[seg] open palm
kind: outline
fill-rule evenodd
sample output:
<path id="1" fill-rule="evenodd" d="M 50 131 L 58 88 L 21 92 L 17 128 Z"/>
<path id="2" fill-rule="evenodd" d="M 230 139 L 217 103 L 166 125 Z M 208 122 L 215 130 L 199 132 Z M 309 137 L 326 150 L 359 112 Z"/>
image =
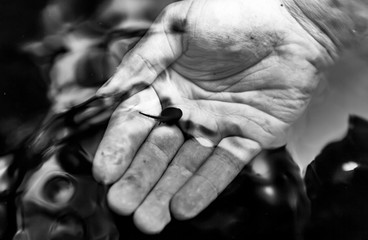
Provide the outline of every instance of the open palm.
<path id="1" fill-rule="evenodd" d="M 216 198 L 249 161 L 263 149 L 277 147 L 285 144 L 287 130 L 304 111 L 318 82 L 318 70 L 331 60 L 322 46 L 300 26 L 290 14 L 282 2 L 262 0 L 257 1 L 245 0 L 200 0 L 192 1 L 188 0 L 169 5 L 134 49 L 124 57 L 121 66 L 108 84 L 97 93 L 106 96 L 125 93 L 133 95 L 121 104 L 115 112 L 98 150 L 94 162 L 94 173 L 96 178 L 108 184 L 113 183 L 108 196 L 109 206 L 118 213 L 128 215 L 134 212 L 134 220 L 140 229 L 149 233 L 159 232 L 170 220 L 170 214 L 181 220 L 195 216 Z M 168 106 L 178 108 L 184 113 L 177 125 L 158 124 L 155 120 L 141 114 L 157 115 Z"/>

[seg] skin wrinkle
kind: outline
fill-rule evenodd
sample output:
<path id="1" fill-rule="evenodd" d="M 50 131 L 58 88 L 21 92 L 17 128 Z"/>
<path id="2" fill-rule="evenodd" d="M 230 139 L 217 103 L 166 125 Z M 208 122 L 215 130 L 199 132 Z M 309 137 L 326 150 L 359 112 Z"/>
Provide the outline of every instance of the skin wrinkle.
<path id="1" fill-rule="evenodd" d="M 189 138 L 181 150 L 176 157 L 174 163 L 177 163 L 183 165 L 190 171 L 193 173 L 197 170 L 196 169 L 202 165 L 204 160 L 208 158 L 212 153 L 214 149 L 214 147 L 205 147 L 200 144 L 199 143 L 196 139 L 192 138 Z M 196 158 L 193 158 L 192 155 L 184 154 L 189 152 L 191 153 L 195 153 Z"/>
<path id="2" fill-rule="evenodd" d="M 232 117 L 236 118 L 242 121 L 242 119 L 246 119 L 248 122 L 252 122 L 255 125 L 260 127 L 263 131 L 264 134 L 265 132 L 268 136 L 269 134 L 268 138 L 272 138 L 276 135 L 270 130 L 272 128 L 268 127 L 265 127 L 269 124 L 260 124 L 255 120 L 249 117 L 240 115 L 241 114 L 233 114 Z M 229 128 L 233 128 L 238 129 L 240 130 L 234 131 L 231 132 L 239 132 L 241 133 L 243 129 L 242 127 L 236 124 L 231 124 L 232 127 L 226 127 L 227 129 Z M 225 137 L 229 137 L 229 133 L 225 135 Z M 258 142 L 257 140 L 250 138 L 252 140 Z M 222 132 L 226 132 L 228 131 L 224 131 Z M 264 144 L 260 144 L 263 145 L 264 147 Z"/>
<path id="3" fill-rule="evenodd" d="M 204 175 L 203 175 L 199 172 L 195 172 L 194 175 L 203 179 L 202 185 L 204 185 L 206 182 L 207 186 L 209 186 L 213 191 L 215 199 L 220 193 L 221 192 L 219 188 L 214 184 L 213 183 L 209 178 Z M 199 190 L 201 186 L 198 186 L 198 190 Z M 189 210 L 188 208 L 187 210 Z"/>
<path id="4" fill-rule="evenodd" d="M 294 0 L 281 0 L 287 8 L 290 14 L 298 24 L 316 40 L 326 51 L 332 60 L 337 58 L 337 50 L 332 41 L 325 33 L 319 32 L 320 28 L 315 25 L 304 13 L 302 9 L 298 6 Z"/>
<path id="5" fill-rule="evenodd" d="M 269 107 L 275 105 L 275 100 L 287 100 L 287 102 L 291 102 L 307 100 L 305 95 L 300 96 L 295 93 L 291 92 L 284 92 L 285 99 L 279 94 L 283 92 L 277 89 L 277 94 L 274 95 L 270 94 L 266 94 L 267 91 L 271 93 L 276 91 L 275 90 L 265 89 L 266 90 L 254 91 L 247 91 L 243 93 L 236 95 L 233 93 L 227 93 L 221 92 L 217 93 L 201 98 L 202 99 L 215 100 L 223 102 L 244 104 L 252 107 L 257 109 L 278 119 L 288 124 L 291 120 L 286 119 L 286 117 L 281 117 L 281 114 L 273 113 L 273 109 Z M 260 102 L 256 102 L 257 98 L 259 101 L 258 95 L 262 95 L 262 91 L 264 96 L 268 98 L 268 103 Z M 296 110 L 292 103 L 288 104 L 281 104 L 277 103 L 278 106 L 284 105 L 285 110 L 292 108 L 292 110 Z M 293 96 L 298 96 L 297 98 L 291 99 L 288 97 L 292 95 Z M 296 89 L 292 88 L 290 89 L 285 89 L 285 91 L 292 91 Z M 254 95 L 247 96 L 247 93 L 254 94 Z M 195 99 L 199 101 L 199 98 Z M 278 112 L 281 109 L 277 109 Z M 264 98 L 260 99 L 263 100 Z"/>
<path id="6" fill-rule="evenodd" d="M 266 103 L 259 102 L 248 100 L 248 102 L 246 104 L 255 108 L 259 109 L 264 112 L 276 118 L 277 115 L 277 118 L 287 123 L 290 121 L 286 120 L 290 118 L 289 115 L 285 115 L 281 114 L 280 113 L 281 108 L 276 110 L 273 109 L 268 106 L 272 105 L 271 106 L 276 103 L 279 106 L 284 105 L 279 102 L 280 101 L 276 102 L 277 97 L 273 96 L 271 97 L 267 96 L 268 98 Z M 291 117 L 294 114 L 290 114 Z"/>
<path id="7" fill-rule="evenodd" d="M 152 64 L 152 63 L 141 55 L 139 53 L 135 52 L 134 55 L 138 56 L 144 63 L 144 64 L 147 68 L 153 75 L 154 77 L 155 75 L 155 79 L 159 74 L 159 73 Z"/>
<path id="8" fill-rule="evenodd" d="M 165 157 L 165 159 L 169 159 L 170 157 L 170 156 L 167 152 L 163 150 L 161 146 L 158 146 L 160 145 L 153 142 L 153 141 L 148 138 L 146 141 L 147 144 L 150 144 L 147 146 L 150 146 L 162 153 Z"/>
<path id="9" fill-rule="evenodd" d="M 248 73 L 247 72 L 253 69 L 248 69 L 243 72 L 244 76 L 243 74 L 239 80 L 236 80 L 243 85 L 239 85 L 241 86 L 231 85 L 231 86 L 227 88 L 227 92 L 237 92 L 248 91 L 249 89 L 254 90 L 268 89 L 268 88 L 272 89 L 276 89 L 277 87 L 281 87 L 281 89 L 286 87 L 285 84 L 279 83 L 277 81 L 273 81 L 273 84 L 277 84 L 279 86 L 273 85 L 264 86 L 263 81 L 265 81 L 265 79 L 261 80 L 263 76 L 264 75 L 268 76 L 267 71 L 265 73 L 265 70 L 270 69 L 272 69 L 272 67 L 262 67 L 262 68 L 252 72 Z M 258 73 L 260 73 L 263 75 L 260 76 L 254 75 Z M 236 90 L 231 88 L 236 87 Z M 252 77 L 255 76 L 255 78 Z M 223 83 L 226 84 L 228 83 Z"/>
<path id="10" fill-rule="evenodd" d="M 321 70 L 325 68 L 322 66 L 330 65 L 328 64 L 332 62 L 331 58 L 327 58 L 324 56 L 328 55 L 325 48 L 315 48 L 311 49 L 310 47 L 305 46 L 304 48 L 309 50 L 309 53 L 307 53 L 308 57 L 306 58 L 306 62 L 310 64 L 310 65 L 314 67 L 315 71 L 323 71 Z M 279 55 L 284 57 L 284 59 L 285 59 L 290 56 L 294 57 L 296 56 L 289 54 L 292 53 L 295 47 L 295 51 L 301 51 L 299 44 L 300 45 L 304 46 L 305 42 L 298 41 L 296 45 L 296 43 L 291 43 L 280 46 L 277 49 L 277 53 L 278 51 Z M 291 61 L 296 60 L 292 58 L 287 60 Z M 280 64 L 284 64 L 287 62 L 285 61 L 284 61 Z M 322 51 L 324 53 L 318 53 Z M 290 48 L 288 49 L 283 49 L 285 48 Z"/>
<path id="11" fill-rule="evenodd" d="M 213 137 L 207 136 L 205 135 L 201 132 L 195 131 L 195 129 L 191 131 L 191 129 L 184 129 L 184 131 L 189 133 L 196 137 L 204 137 L 210 139 L 215 142 L 219 142 L 222 138 L 229 136 L 233 134 L 232 132 L 243 132 L 243 128 L 241 128 L 235 124 L 226 124 L 225 129 L 224 127 L 220 127 L 220 123 L 216 121 L 214 121 L 216 125 L 218 128 L 217 133 L 221 133 L 221 136 L 216 136 L 216 140 L 212 140 L 215 138 Z M 221 119 L 230 115 L 235 118 L 235 117 L 241 121 L 241 122 L 245 122 L 242 119 L 246 118 L 249 122 L 251 122 L 262 129 L 264 133 L 268 134 L 270 139 L 274 139 L 276 135 L 275 134 L 271 129 L 273 129 L 276 127 L 265 127 L 271 124 L 267 123 L 261 124 L 251 118 L 244 116 L 237 112 L 229 113 L 226 114 L 226 116 L 222 114 L 217 114 L 214 112 L 209 112 L 206 108 L 206 110 L 210 115 L 217 116 L 217 118 Z M 276 122 L 280 122 L 283 126 L 288 124 L 284 122 L 278 118 L 274 118 L 274 117 L 268 114 L 267 115 L 268 117 L 272 117 Z M 235 125 L 240 130 L 233 130 L 230 132 L 227 131 L 228 128 L 232 129 Z M 269 143 L 263 143 L 260 145 L 264 146 L 265 144 L 268 145 L 275 141 L 276 140 L 274 140 Z M 258 111 L 261 112 L 259 109 L 253 108 L 253 109 Z M 239 104 L 239 105 L 244 106 L 243 104 Z M 201 102 L 199 99 L 197 102 Z M 216 116 L 212 118 L 216 119 Z M 228 134 L 222 134 L 226 132 Z M 274 126 L 276 126 L 275 123 Z M 240 124 L 243 125 L 245 124 Z M 254 140 L 256 139 L 251 139 Z"/>
<path id="12" fill-rule="evenodd" d="M 205 115 L 206 113 L 210 115 L 213 115 L 213 112 L 207 109 L 203 109 L 199 103 L 197 102 L 199 101 L 192 101 L 189 99 L 188 101 L 177 104 L 175 104 L 177 107 L 183 111 L 183 114 L 187 113 L 185 112 L 190 112 L 188 116 L 186 117 L 183 115 L 182 119 L 185 121 L 186 120 L 190 120 L 193 118 L 190 116 L 194 115 L 193 112 L 192 111 L 194 110 L 196 110 L 196 114 L 201 113 L 201 115 Z M 193 110 L 191 111 L 190 111 L 189 109 Z"/>
<path id="13" fill-rule="evenodd" d="M 264 70 L 266 70 L 272 67 L 266 66 L 266 67 L 259 69 L 258 69 L 254 72 L 249 73 L 243 77 L 236 80 L 236 82 L 229 84 L 226 82 L 222 83 L 223 85 L 230 85 L 226 87 L 227 91 L 228 92 L 238 92 L 240 88 L 242 92 L 243 91 L 247 89 L 245 89 L 237 87 L 237 91 L 229 91 L 230 88 L 234 86 L 238 83 L 242 81 L 244 82 L 244 79 L 250 76 L 255 73 L 260 72 L 264 72 Z M 206 83 L 209 81 L 203 80 L 204 81 L 198 80 L 200 81 L 191 82 L 191 86 L 193 89 L 193 85 L 197 86 L 197 88 L 192 90 L 194 92 L 212 92 L 217 93 L 215 92 L 223 91 L 223 89 L 215 90 L 217 91 L 213 90 L 207 88 L 203 90 L 204 85 L 200 83 Z M 248 89 L 257 90 L 261 89 L 265 89 L 265 85 L 264 87 L 258 89 L 254 86 L 249 86 Z M 211 85 L 215 81 L 220 82 L 224 81 L 224 79 L 218 79 L 220 80 L 215 80 L 211 81 Z M 191 94 L 192 98 L 191 99 L 195 100 L 195 94 Z M 275 86 L 270 86 L 270 88 L 275 89 Z M 253 68 L 243 71 L 246 72 L 250 70 L 253 69 Z M 280 85 L 284 88 L 285 86 L 284 84 Z M 179 73 L 175 72 L 176 74 L 181 75 Z M 251 81 L 247 81 L 248 84 Z M 222 85 L 220 84 L 216 84 L 220 86 Z"/>
<path id="14" fill-rule="evenodd" d="M 171 147 L 169 150 L 168 148 L 169 151 L 173 149 L 171 148 L 177 147 L 179 144 L 180 146 L 183 141 L 183 137 L 180 131 L 178 131 L 180 130 L 175 128 L 175 132 L 171 132 L 171 130 L 170 128 L 170 132 L 166 132 L 163 134 L 161 135 L 164 135 L 164 138 L 156 136 L 154 136 L 155 140 L 152 140 L 152 136 L 151 134 L 151 138 L 147 138 L 146 142 L 151 144 L 156 147 L 164 153 L 167 158 L 170 158 L 172 154 L 175 154 L 175 152 L 170 154 L 170 153 L 165 151 L 165 148 L 161 145 L 164 143 L 170 143 Z"/>
<path id="15" fill-rule="evenodd" d="M 222 90 L 217 90 L 203 89 L 204 86 L 200 84 L 202 83 L 206 83 L 209 81 L 203 80 L 197 80 L 199 81 L 194 81 L 190 83 L 190 85 L 188 84 L 192 90 L 192 94 L 188 95 L 187 100 L 188 99 L 190 100 L 194 100 L 197 98 L 194 98 L 195 94 L 193 94 L 193 93 L 197 93 L 199 90 L 199 92 L 203 91 L 212 92 L 218 92 Z M 224 80 L 222 79 L 219 79 L 211 81 L 211 84 L 216 81 L 220 82 Z M 174 72 L 183 78 L 186 78 L 182 75 L 180 75 L 180 73 Z M 193 89 L 194 85 L 196 88 L 197 89 Z M 192 96 L 192 98 L 188 98 L 188 97 Z M 239 81 L 241 81 L 240 79 Z M 184 95 L 183 97 L 185 97 Z"/>
<path id="16" fill-rule="evenodd" d="M 197 166 L 190 168 L 189 165 L 185 164 L 180 164 L 179 166 L 179 164 L 174 162 L 171 166 L 172 168 L 176 168 L 180 174 L 182 174 L 184 176 L 192 176 L 197 169 Z"/>
<path id="17" fill-rule="evenodd" d="M 218 147 L 214 153 L 214 157 L 215 155 L 217 160 L 221 162 L 227 166 L 231 166 L 236 170 L 234 171 L 240 172 L 243 168 L 245 164 L 244 160 L 242 160 L 236 157 L 228 151 L 223 148 L 219 147 Z"/>
<path id="18" fill-rule="evenodd" d="M 275 40 L 271 37 L 268 38 L 269 43 L 267 45 L 271 46 L 266 48 L 269 50 L 265 50 L 265 53 L 260 55 L 259 54 L 255 54 L 256 56 L 260 56 L 255 59 L 258 59 L 260 61 L 265 57 L 273 52 L 273 49 L 278 45 L 281 40 Z M 253 66 L 254 65 L 258 64 L 258 60 L 250 65 L 248 64 L 244 65 L 241 69 L 234 73 L 233 72 L 234 75 L 245 70 L 247 68 L 249 68 Z M 264 47 L 265 46 L 259 47 L 261 46 L 253 46 L 254 44 L 254 42 L 257 43 L 257 41 L 252 41 L 252 45 L 251 43 L 247 48 L 248 49 L 263 49 Z M 186 66 L 179 62 L 175 65 L 182 66 L 185 68 L 191 69 L 191 67 L 190 66 Z M 274 35 L 277 33 L 269 33 L 267 34 L 263 34 L 266 35 Z M 212 77 L 211 76 L 211 81 L 215 80 L 219 80 L 218 79 Z M 195 83 L 201 79 L 194 79 L 192 78 Z M 187 55 L 187 52 L 185 52 L 184 55 Z M 283 39 L 280 37 L 278 37 L 278 39 Z M 225 70 L 222 71 L 226 71 L 226 68 Z"/>
<path id="19" fill-rule="evenodd" d="M 216 74 L 211 73 L 211 76 L 208 76 L 208 74 L 204 74 L 203 76 L 198 76 L 198 70 L 195 66 L 191 67 L 192 64 L 184 65 L 184 62 L 180 62 L 176 63 L 172 66 L 174 70 L 176 70 L 177 73 L 184 78 L 190 78 L 192 81 L 192 83 L 197 85 L 200 87 L 204 87 L 198 84 L 202 82 L 212 81 L 210 82 L 217 81 L 221 81 L 225 79 L 238 74 L 256 65 L 263 60 L 265 59 L 261 58 L 254 62 L 250 65 L 249 64 L 241 66 L 240 67 L 239 65 L 238 70 L 234 71 L 235 70 L 231 69 L 232 71 L 231 75 L 227 74 L 226 75 L 225 77 L 222 77 L 220 73 L 224 73 L 230 70 L 225 68 L 222 72 L 216 72 Z M 186 76 L 180 73 L 179 69 L 183 72 L 185 72 L 179 68 L 181 67 L 186 70 L 191 70 L 195 72 L 196 72 L 196 78 L 194 78 L 190 76 Z M 183 56 L 188 56 L 188 58 L 193 58 L 185 53 Z M 271 54 L 273 52 L 269 52 L 265 57 Z M 203 59 L 207 62 L 209 61 L 205 59 Z"/>
<path id="20" fill-rule="evenodd" d="M 240 103 L 224 102 L 221 100 L 211 100 L 210 102 L 230 103 L 231 103 L 235 105 L 239 105 L 239 107 L 243 106 L 244 107 L 246 106 L 252 108 L 254 110 L 258 110 L 256 111 L 265 114 L 270 117 L 272 117 L 272 120 L 280 121 L 281 123 L 285 124 L 287 123 L 283 121 L 279 118 L 271 115 L 270 114 L 252 106 L 245 104 Z M 243 116 L 238 114 L 240 114 L 237 110 L 237 112 L 230 113 L 232 114 L 241 116 Z M 221 118 L 225 116 L 222 114 L 217 114 L 217 116 Z M 203 101 L 208 102 L 208 100 L 197 100 L 199 103 Z M 208 112 L 212 114 L 212 115 L 216 115 L 216 113 L 212 112 Z M 228 113 L 226 113 L 226 115 L 231 115 Z"/>
<path id="21" fill-rule="evenodd" d="M 278 105 L 283 105 L 284 107 L 277 110 L 277 112 L 283 112 L 287 113 L 285 115 L 293 115 L 293 112 L 297 110 L 302 109 L 306 107 L 308 103 L 308 99 L 305 97 L 299 97 L 298 99 L 294 99 L 292 100 L 285 98 L 286 99 L 278 98 L 282 103 Z M 288 121 L 284 120 L 287 123 L 291 124 L 294 119 Z M 278 115 L 281 116 L 285 114 L 279 113 Z M 299 102 L 299 104 L 294 104 L 297 102 Z M 276 97 L 275 99 L 277 99 Z"/>
<path id="22" fill-rule="evenodd" d="M 329 26 L 323 22 L 323 18 L 321 22 L 317 21 L 322 19 L 315 18 L 311 17 L 316 13 L 314 12 L 311 14 L 307 14 L 306 9 L 302 8 L 301 5 L 302 2 L 295 1 L 296 5 L 303 11 L 304 15 L 308 17 L 315 25 L 319 27 L 320 30 L 328 36 L 334 42 L 336 46 L 341 47 L 343 43 L 341 41 L 338 36 L 335 36 L 332 32 L 332 30 L 328 27 L 332 27 L 332 29 L 336 28 L 341 30 L 343 27 L 341 23 L 341 22 L 334 21 L 336 22 L 327 22 L 331 25 Z M 348 23 L 350 19 L 346 18 L 346 15 L 344 16 L 341 11 L 339 13 L 335 13 L 335 9 L 339 9 L 338 8 L 335 3 L 338 3 L 335 1 L 329 1 L 329 3 L 327 7 L 331 10 L 328 12 L 332 14 L 331 15 L 339 14 L 340 16 L 339 15 L 340 20 L 346 20 Z M 319 5 L 316 8 L 322 9 L 327 6 L 319 6 Z M 353 36 L 353 32 L 349 32 L 352 34 Z M 308 15 L 312 15 L 312 16 L 308 16 Z"/>

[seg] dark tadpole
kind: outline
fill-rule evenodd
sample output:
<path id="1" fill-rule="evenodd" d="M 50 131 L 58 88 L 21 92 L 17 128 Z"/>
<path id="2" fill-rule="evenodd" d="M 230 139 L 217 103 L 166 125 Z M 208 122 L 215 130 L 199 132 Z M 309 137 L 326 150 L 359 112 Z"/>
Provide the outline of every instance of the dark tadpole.
<path id="1" fill-rule="evenodd" d="M 182 116 L 182 112 L 180 109 L 173 107 L 167 107 L 169 108 L 165 108 L 161 113 L 160 116 L 156 116 L 150 115 L 140 112 L 140 114 L 155 119 L 161 123 L 165 123 L 169 125 L 171 125 L 175 124 L 179 121 Z"/>

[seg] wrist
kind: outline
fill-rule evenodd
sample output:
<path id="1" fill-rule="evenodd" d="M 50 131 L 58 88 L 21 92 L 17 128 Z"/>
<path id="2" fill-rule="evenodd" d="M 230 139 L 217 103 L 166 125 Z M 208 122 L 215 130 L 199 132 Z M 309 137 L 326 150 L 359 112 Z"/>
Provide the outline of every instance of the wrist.
<path id="1" fill-rule="evenodd" d="M 367 18 L 360 15 L 358 9 L 362 12 L 363 10 L 367 10 L 367 5 L 365 5 L 358 0 L 353 1 L 349 0 L 283 0 L 284 5 L 285 5 L 290 13 L 309 34 L 325 48 L 333 58 L 337 57 L 339 51 L 354 44 L 365 31 L 367 23 Z"/>

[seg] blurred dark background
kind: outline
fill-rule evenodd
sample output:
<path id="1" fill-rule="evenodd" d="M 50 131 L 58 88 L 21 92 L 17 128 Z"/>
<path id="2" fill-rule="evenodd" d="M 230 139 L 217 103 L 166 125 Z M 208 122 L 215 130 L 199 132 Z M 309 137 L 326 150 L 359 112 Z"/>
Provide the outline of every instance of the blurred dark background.
<path id="1" fill-rule="evenodd" d="M 1 31 L 0 44 L 0 145 L 0 152 L 5 152 L 15 147 L 16 143 L 23 135 L 30 134 L 33 124 L 32 124 L 40 113 L 44 112 L 48 107 L 48 101 L 46 97 L 46 84 L 40 72 L 28 55 L 19 51 L 19 46 L 25 42 L 40 36 L 42 30 L 39 26 L 39 14 L 47 0 L 37 0 L 33 1 L 19 0 L 1 0 L 0 5 L 0 27 Z M 9 138 L 10 134 L 13 137 Z"/>
<path id="2" fill-rule="evenodd" d="M 82 90 L 88 91 L 85 95 L 93 93 L 93 89 L 81 88 L 70 89 L 72 82 L 77 80 L 75 65 L 75 57 L 83 51 L 74 47 L 87 39 L 90 43 L 99 37 L 102 38 L 106 32 L 115 28 L 125 28 L 148 27 L 164 6 L 176 0 L 161 0 L 157 1 L 143 0 L 10 0 L 0 0 L 0 27 L 1 31 L 0 46 L 0 155 L 5 153 L 17 147 L 24 138 L 29 135 L 50 107 L 57 105 L 56 100 L 60 100 L 61 104 L 65 102 L 72 102 L 69 97 L 77 92 L 80 96 Z M 95 74 L 94 69 L 87 65 L 83 69 L 86 73 L 84 77 L 91 79 L 91 75 Z M 100 59 L 96 57 L 90 61 L 100 67 L 104 67 L 104 62 L 100 63 Z M 83 47 L 87 55 L 89 51 L 89 45 Z M 100 57 L 110 65 L 105 56 Z M 117 43 L 117 49 L 125 48 Z M 65 94 L 59 94 L 61 90 L 65 90 Z M 142 22 L 146 22 L 141 26 L 136 26 Z M 111 50 L 107 49 L 103 50 L 107 52 Z M 64 54 L 64 50 L 70 54 Z M 53 61 L 57 58 L 57 64 Z"/>
<path id="3" fill-rule="evenodd" d="M 42 11 L 50 1 L 48 0 L 0 0 L 0 27 L 1 31 L 0 44 L 0 153 L 1 155 L 17 147 L 22 140 L 31 133 L 35 126 L 37 126 L 44 115 L 50 107 L 50 102 L 47 96 L 47 90 L 49 83 L 47 74 L 43 73 L 30 53 L 26 53 L 23 49 L 24 45 L 30 42 L 39 40 L 45 35 L 42 23 Z M 71 0 L 60 1 L 73 11 L 66 10 L 67 14 L 63 17 L 67 20 L 76 16 L 81 17 L 92 14 L 97 5 L 103 1 L 95 0 L 79 0 L 75 1 Z"/>

